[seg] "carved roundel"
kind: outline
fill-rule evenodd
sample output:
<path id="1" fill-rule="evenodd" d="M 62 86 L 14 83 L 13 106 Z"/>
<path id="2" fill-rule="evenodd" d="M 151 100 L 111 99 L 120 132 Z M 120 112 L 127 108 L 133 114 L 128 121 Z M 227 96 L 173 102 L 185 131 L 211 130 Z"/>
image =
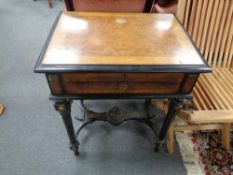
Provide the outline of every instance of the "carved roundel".
<path id="1" fill-rule="evenodd" d="M 124 113 L 121 109 L 117 107 L 114 107 L 112 108 L 108 111 L 107 116 L 109 122 L 114 125 L 118 125 L 122 123 L 125 119 L 125 118 L 123 114 Z"/>

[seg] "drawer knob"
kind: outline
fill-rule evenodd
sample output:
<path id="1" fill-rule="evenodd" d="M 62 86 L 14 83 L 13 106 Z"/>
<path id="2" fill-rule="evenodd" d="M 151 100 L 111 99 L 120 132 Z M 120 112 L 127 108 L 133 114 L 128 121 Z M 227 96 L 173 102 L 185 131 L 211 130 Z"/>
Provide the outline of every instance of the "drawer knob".
<path id="1" fill-rule="evenodd" d="M 122 83 L 118 85 L 120 86 L 118 87 L 120 91 L 123 91 L 124 92 L 128 90 L 128 84 L 126 83 Z"/>

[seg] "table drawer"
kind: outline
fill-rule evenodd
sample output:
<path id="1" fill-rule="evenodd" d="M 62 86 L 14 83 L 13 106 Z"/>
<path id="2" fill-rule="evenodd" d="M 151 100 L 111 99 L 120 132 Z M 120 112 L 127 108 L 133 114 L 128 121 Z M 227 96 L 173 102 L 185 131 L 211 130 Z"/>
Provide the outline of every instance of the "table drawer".
<path id="1" fill-rule="evenodd" d="M 184 75 L 184 73 L 63 73 L 62 76 L 63 82 L 110 82 L 122 81 L 135 82 L 151 82 L 164 81 L 162 82 L 171 81 L 180 81 L 183 79 Z"/>
<path id="2" fill-rule="evenodd" d="M 129 82 L 133 81 L 133 82 L 137 81 L 142 82 L 170 82 L 168 81 L 174 82 L 172 81 L 179 82 L 183 80 L 184 74 L 182 73 L 126 73 L 125 76 L 125 80 L 129 81 Z"/>
<path id="3" fill-rule="evenodd" d="M 112 94 L 170 94 L 179 92 L 180 85 L 183 79 L 184 75 L 183 73 L 67 73 L 63 74 L 62 73 L 63 87 L 66 94 L 74 94 L 72 95 L 81 94 Z"/>
<path id="4" fill-rule="evenodd" d="M 109 81 L 107 82 L 123 81 L 124 79 L 124 73 L 66 73 L 62 74 L 63 83 L 72 82 L 98 82 Z"/>
<path id="5" fill-rule="evenodd" d="M 162 82 L 158 83 L 150 82 L 143 83 L 139 82 L 132 82 L 128 83 L 124 82 L 114 83 L 105 82 L 97 83 L 91 83 L 77 82 L 75 83 L 67 83 L 65 86 L 65 92 L 69 94 L 161 94 L 176 93 L 179 89 L 179 85 L 181 84 L 174 82 Z"/>
<path id="6" fill-rule="evenodd" d="M 49 84 L 52 94 L 57 95 L 94 95 L 98 95 L 105 94 L 103 95 L 120 94 L 147 95 L 168 94 L 186 94 L 190 93 L 198 77 L 198 74 L 176 73 L 62 73 L 60 74 L 55 74 L 47 75 L 48 80 Z"/>

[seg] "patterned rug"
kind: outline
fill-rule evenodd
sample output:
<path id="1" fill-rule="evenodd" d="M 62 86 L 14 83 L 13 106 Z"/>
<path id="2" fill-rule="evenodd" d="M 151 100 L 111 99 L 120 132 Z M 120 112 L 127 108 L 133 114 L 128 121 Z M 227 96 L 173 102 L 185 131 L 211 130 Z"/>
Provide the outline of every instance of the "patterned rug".
<path id="1" fill-rule="evenodd" d="M 187 170 L 187 175 L 233 175 L 233 155 L 232 151 L 228 152 L 222 148 L 221 142 L 220 144 L 221 139 L 220 134 L 217 130 L 212 132 L 176 132 L 176 137 L 185 166 Z M 233 142 L 232 140 L 231 145 L 231 151 L 233 148 Z M 233 139 L 233 133 L 231 133 L 231 138 Z"/>

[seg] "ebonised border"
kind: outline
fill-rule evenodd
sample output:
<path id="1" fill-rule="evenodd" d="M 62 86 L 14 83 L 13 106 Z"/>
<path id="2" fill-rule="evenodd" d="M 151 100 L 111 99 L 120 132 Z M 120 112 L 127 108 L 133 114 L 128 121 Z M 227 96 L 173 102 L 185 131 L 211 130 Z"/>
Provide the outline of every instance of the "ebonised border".
<path id="1" fill-rule="evenodd" d="M 54 22 L 50 31 L 43 47 L 39 56 L 36 64 L 34 68 L 34 72 L 37 73 L 39 72 L 37 71 L 41 65 L 42 60 L 47 49 L 51 39 L 53 35 L 56 28 L 58 22 L 62 14 L 62 12 L 59 12 L 58 16 L 56 17 L 55 22 Z"/>
<path id="2" fill-rule="evenodd" d="M 192 98 L 192 94 L 190 93 L 188 94 L 157 94 L 159 95 L 151 94 L 146 95 L 122 94 L 109 94 L 105 95 L 101 94 L 91 95 L 62 95 L 50 95 L 49 99 L 52 100 L 79 100 L 83 99 L 88 100 L 105 100 L 120 99 L 124 100 L 135 99 L 190 99 Z"/>
<path id="3" fill-rule="evenodd" d="M 77 72 L 101 72 L 99 73 L 107 72 L 118 73 L 116 72 L 127 73 L 133 72 L 131 73 L 138 72 L 149 72 L 153 73 L 158 72 L 166 72 L 171 73 L 169 72 L 194 73 L 204 73 L 211 72 L 211 69 L 203 65 L 126 65 L 76 65 L 65 65 L 66 67 L 62 65 L 56 65 L 53 64 L 49 65 L 40 65 L 36 66 L 36 67 L 34 71 L 36 73 L 52 73 Z"/>

